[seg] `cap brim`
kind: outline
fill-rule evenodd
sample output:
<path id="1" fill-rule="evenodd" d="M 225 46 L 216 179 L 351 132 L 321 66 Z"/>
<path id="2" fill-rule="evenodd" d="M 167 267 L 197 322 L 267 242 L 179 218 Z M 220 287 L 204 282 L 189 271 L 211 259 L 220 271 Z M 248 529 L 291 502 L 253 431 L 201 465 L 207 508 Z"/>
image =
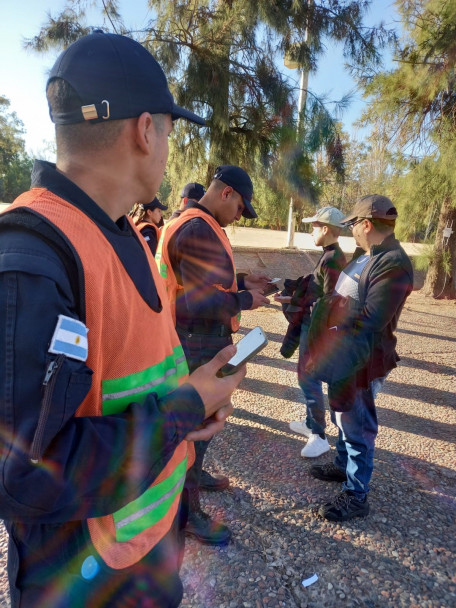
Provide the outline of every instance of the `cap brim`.
<path id="1" fill-rule="evenodd" d="M 301 219 L 302 223 L 310 223 L 318 221 L 318 219 L 314 216 L 312 217 L 308 217 Z"/>
<path id="2" fill-rule="evenodd" d="M 245 217 L 247 219 L 254 219 L 258 217 L 255 211 L 252 206 L 250 201 L 243 197 L 244 206 L 245 206 L 241 216 Z"/>
<path id="3" fill-rule="evenodd" d="M 341 226 L 344 226 L 352 222 L 357 219 L 358 215 L 356 214 L 351 214 L 341 219 L 340 222 Z"/>
<path id="4" fill-rule="evenodd" d="M 182 118 L 192 122 L 201 126 L 205 126 L 206 124 L 205 120 L 201 117 L 190 111 L 175 104 L 174 103 L 171 115 L 173 121 Z"/>
<path id="5" fill-rule="evenodd" d="M 156 206 L 158 208 L 163 211 L 168 209 L 168 206 L 166 205 L 160 204 Z"/>

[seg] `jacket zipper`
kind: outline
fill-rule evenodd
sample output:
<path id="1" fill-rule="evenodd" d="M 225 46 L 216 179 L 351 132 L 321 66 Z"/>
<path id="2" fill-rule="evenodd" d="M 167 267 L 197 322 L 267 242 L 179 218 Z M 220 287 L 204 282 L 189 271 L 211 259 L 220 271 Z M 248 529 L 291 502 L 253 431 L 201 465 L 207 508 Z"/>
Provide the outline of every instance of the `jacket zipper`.
<path id="1" fill-rule="evenodd" d="M 40 414 L 37 427 L 34 436 L 29 455 L 30 460 L 33 464 L 37 464 L 40 460 L 42 456 L 42 445 L 44 432 L 51 408 L 51 402 L 59 371 L 66 357 L 64 354 L 59 354 L 56 358 L 49 363 L 42 385 L 44 389 L 41 403 Z"/>

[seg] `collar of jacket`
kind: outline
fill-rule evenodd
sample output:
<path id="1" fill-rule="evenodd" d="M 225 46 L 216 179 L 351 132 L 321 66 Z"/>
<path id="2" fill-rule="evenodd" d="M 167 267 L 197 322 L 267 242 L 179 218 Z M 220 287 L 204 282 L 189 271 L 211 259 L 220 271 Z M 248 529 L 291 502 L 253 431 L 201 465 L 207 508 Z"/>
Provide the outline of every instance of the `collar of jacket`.
<path id="1" fill-rule="evenodd" d="M 341 248 L 339 247 L 341 246 L 337 243 L 339 242 L 335 242 L 323 247 L 323 251 L 326 252 Z"/>
<path id="2" fill-rule="evenodd" d="M 400 243 L 395 237 L 394 232 L 386 237 L 381 243 L 376 245 L 372 245 L 370 252 L 370 256 L 372 257 L 381 253 L 392 250 L 400 248 Z"/>
<path id="3" fill-rule="evenodd" d="M 380 244 L 374 245 L 370 248 L 369 254 L 371 258 L 372 257 L 381 253 L 399 248 L 400 243 L 395 237 L 394 232 L 386 237 Z M 365 255 L 366 251 L 360 247 L 356 247 L 356 248 L 353 254 L 352 260 L 358 259 L 361 255 Z"/>

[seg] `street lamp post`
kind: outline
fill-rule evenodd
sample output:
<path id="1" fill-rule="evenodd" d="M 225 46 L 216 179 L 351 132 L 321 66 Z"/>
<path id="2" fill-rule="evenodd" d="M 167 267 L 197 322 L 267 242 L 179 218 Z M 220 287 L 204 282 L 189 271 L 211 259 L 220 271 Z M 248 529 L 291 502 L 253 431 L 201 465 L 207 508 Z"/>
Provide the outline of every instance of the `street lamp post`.
<path id="1" fill-rule="evenodd" d="M 308 82 L 308 70 L 301 70 L 300 79 L 300 89 L 298 103 L 297 137 L 299 133 L 301 118 L 301 114 L 306 102 Z M 286 248 L 294 248 L 294 241 L 295 223 L 294 212 L 293 197 L 291 197 L 289 205 L 288 224 L 287 243 Z M 289 67 L 290 63 L 286 66 Z"/>

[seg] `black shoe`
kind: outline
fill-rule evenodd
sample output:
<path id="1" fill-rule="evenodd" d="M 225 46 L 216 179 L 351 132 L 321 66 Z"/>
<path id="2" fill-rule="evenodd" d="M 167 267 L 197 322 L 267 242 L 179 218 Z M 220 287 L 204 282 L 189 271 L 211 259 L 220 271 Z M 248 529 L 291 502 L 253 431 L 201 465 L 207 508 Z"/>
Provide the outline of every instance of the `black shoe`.
<path id="1" fill-rule="evenodd" d="M 229 543 L 231 536 L 231 532 L 227 526 L 210 518 L 210 516 L 200 510 L 198 511 L 191 511 L 189 512 L 187 524 L 185 530 L 186 535 L 193 536 L 200 542 L 203 544 L 212 545 L 225 545 Z"/>
<path id="2" fill-rule="evenodd" d="M 344 491 L 337 496 L 332 502 L 327 503 L 321 507 L 318 512 L 319 515 L 330 521 L 341 522 L 357 517 L 364 517 L 368 515 L 369 511 L 369 504 L 366 496 L 363 502 L 358 499 L 352 494 L 347 491 Z"/>
<path id="3" fill-rule="evenodd" d="M 206 471 L 202 469 L 200 477 L 199 488 L 208 491 L 221 491 L 229 487 L 229 480 L 227 477 L 220 475 L 212 475 Z"/>
<path id="4" fill-rule="evenodd" d="M 329 463 L 324 465 L 316 465 L 312 466 L 309 470 L 310 474 L 314 477 L 321 480 L 328 481 L 342 482 L 347 480 L 346 473 L 338 467 L 332 463 Z"/>

